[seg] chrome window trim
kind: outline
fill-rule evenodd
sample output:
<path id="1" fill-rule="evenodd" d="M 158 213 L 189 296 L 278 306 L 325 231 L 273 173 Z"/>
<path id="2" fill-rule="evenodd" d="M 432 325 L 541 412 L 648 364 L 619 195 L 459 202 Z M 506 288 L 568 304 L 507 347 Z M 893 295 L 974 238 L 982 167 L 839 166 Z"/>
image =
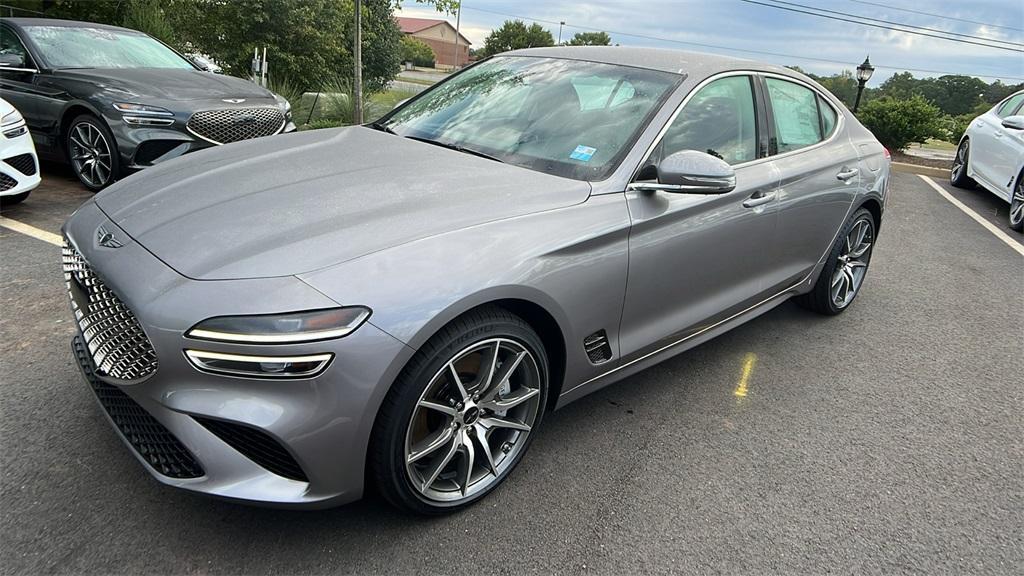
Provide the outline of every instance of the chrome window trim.
<path id="1" fill-rule="evenodd" d="M 34 68 L 30 68 L 10 67 L 0 64 L 0 72 L 7 71 L 12 71 L 30 73 L 34 74 L 39 73 L 39 70 Z"/>
<path id="2" fill-rule="evenodd" d="M 755 81 L 760 77 L 772 77 L 796 83 L 810 89 L 817 95 L 821 95 L 837 114 L 837 124 L 829 137 L 810 146 L 741 163 L 732 166 L 735 172 L 743 168 L 805 152 L 828 144 L 837 139 L 839 134 L 845 127 L 845 115 L 835 105 L 832 99 L 821 91 L 803 80 L 782 74 L 755 70 L 735 70 L 720 73 L 707 77 L 691 89 L 669 117 L 643 155 L 634 170 L 629 180 L 630 184 L 636 182 L 636 176 L 655 149 L 660 143 L 680 113 L 696 94 L 707 85 L 719 79 L 736 76 L 750 76 Z M 769 96 L 765 93 L 766 105 L 771 105 Z M 760 113 L 755 109 L 755 114 Z"/>

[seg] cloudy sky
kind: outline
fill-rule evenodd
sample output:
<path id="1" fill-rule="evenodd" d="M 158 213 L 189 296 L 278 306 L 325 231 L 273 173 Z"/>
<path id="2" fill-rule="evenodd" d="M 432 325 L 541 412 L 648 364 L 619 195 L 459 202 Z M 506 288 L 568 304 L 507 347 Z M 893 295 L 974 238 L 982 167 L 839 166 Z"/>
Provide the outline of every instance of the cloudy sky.
<path id="1" fill-rule="evenodd" d="M 625 46 L 650 46 L 720 53 L 800 67 L 811 72 L 827 75 L 855 67 L 868 53 L 877 69 L 869 85 L 878 85 L 894 72 L 910 69 L 917 77 L 955 73 L 975 75 L 989 81 L 999 78 L 1008 83 L 1024 82 L 1024 53 L 948 41 L 822 18 L 733 0 L 464 0 L 460 29 L 479 49 L 490 31 L 513 17 L 540 23 L 558 37 L 559 22 L 564 21 L 563 40 L 580 31 L 607 30 L 615 43 Z M 963 39 L 991 39 L 1011 42 L 1010 48 L 1024 51 L 1024 0 L 790 0 L 786 7 L 803 11 L 795 4 L 960 34 Z M 456 20 L 410 0 L 405 0 L 402 15 Z M 773 0 L 756 0 L 768 4 Z"/>

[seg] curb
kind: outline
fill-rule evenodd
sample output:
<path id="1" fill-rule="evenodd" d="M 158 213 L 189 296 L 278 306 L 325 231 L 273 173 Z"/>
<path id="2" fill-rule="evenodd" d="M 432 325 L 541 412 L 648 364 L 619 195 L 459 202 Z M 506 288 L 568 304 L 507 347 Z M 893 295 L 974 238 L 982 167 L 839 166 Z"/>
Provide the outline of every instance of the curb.
<path id="1" fill-rule="evenodd" d="M 901 172 L 927 175 L 930 176 L 935 176 L 944 177 L 949 175 L 949 169 L 931 167 L 899 162 L 891 162 L 894 171 Z"/>

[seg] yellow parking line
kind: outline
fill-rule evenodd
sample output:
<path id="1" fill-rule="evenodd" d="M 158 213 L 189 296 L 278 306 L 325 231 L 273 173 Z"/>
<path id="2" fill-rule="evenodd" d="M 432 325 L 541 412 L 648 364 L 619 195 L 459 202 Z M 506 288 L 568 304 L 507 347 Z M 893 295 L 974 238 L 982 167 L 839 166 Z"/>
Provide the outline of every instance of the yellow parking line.
<path id="1" fill-rule="evenodd" d="M 736 388 L 734 391 L 734 395 L 741 398 L 747 396 L 748 386 L 749 380 L 757 361 L 757 355 L 753 353 L 749 353 L 745 356 L 740 379 Z"/>
<path id="2" fill-rule="evenodd" d="M 0 216 L 0 226 L 7 229 L 47 242 L 56 246 L 63 246 L 63 241 L 60 235 L 49 232 L 15 220 Z"/>
<path id="3" fill-rule="evenodd" d="M 919 175 L 920 178 L 951 203 L 969 216 L 1006 244 L 1023 256 L 1024 256 L 1024 248 L 1018 243 L 1013 240 L 1010 236 L 968 207 L 939 185 L 933 180 L 927 176 Z"/>

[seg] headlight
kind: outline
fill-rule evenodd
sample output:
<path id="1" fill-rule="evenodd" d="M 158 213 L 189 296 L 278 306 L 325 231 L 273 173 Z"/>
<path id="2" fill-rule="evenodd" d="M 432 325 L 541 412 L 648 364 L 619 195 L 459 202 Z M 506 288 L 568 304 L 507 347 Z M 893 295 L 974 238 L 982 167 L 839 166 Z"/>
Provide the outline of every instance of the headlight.
<path id="1" fill-rule="evenodd" d="M 131 103 L 114 102 L 112 106 L 120 112 L 137 116 L 160 116 L 173 117 L 173 112 L 160 107 Z"/>
<path id="2" fill-rule="evenodd" d="M 21 114 L 16 110 L 15 110 L 3 116 L 0 120 L 0 126 L 5 127 L 22 122 L 24 120 Z"/>
<path id="3" fill-rule="evenodd" d="M 344 337 L 355 330 L 370 316 L 371 312 L 368 308 L 360 306 L 308 311 L 274 315 L 216 317 L 202 321 L 185 334 L 189 338 L 246 344 L 290 344 Z"/>
<path id="4" fill-rule="evenodd" d="M 280 96 L 275 94 L 275 98 L 280 106 L 281 105 L 285 112 L 286 113 L 290 112 L 292 108 L 290 101 Z"/>
<path id="5" fill-rule="evenodd" d="M 237 355 L 195 350 L 185 350 L 186 357 L 200 371 L 227 375 L 260 378 L 311 378 L 323 372 L 334 357 L 329 353 L 288 357 Z"/>

